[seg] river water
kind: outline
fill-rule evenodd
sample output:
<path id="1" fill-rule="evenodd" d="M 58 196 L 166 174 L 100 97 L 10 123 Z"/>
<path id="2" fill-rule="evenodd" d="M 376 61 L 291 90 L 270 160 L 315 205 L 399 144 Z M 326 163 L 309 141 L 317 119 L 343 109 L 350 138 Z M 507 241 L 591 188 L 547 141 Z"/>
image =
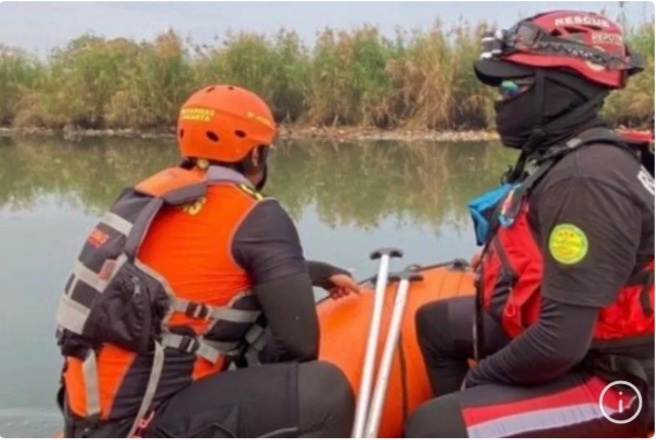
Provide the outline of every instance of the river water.
<path id="1" fill-rule="evenodd" d="M 111 203 L 123 187 L 132 184 L 162 168 L 177 163 L 177 152 L 172 141 L 110 139 L 88 139 L 76 143 L 54 138 L 0 139 L 0 320 L 0 437 L 48 437 L 61 429 L 61 418 L 54 402 L 61 362 L 54 338 L 54 314 L 60 293 L 81 245 L 97 218 Z M 270 157 L 270 179 L 264 192 L 278 199 L 296 222 L 307 258 L 327 261 L 352 270 L 357 279 L 374 274 L 377 266 L 367 258 L 371 250 L 382 246 L 395 246 L 404 249 L 405 257 L 391 266 L 398 268 L 414 263 L 432 263 L 458 257 L 468 258 L 475 248 L 470 218 L 466 208 L 467 201 L 498 184 L 500 174 L 515 156 L 497 145 L 484 143 L 379 142 L 345 143 L 306 141 L 281 143 Z"/>

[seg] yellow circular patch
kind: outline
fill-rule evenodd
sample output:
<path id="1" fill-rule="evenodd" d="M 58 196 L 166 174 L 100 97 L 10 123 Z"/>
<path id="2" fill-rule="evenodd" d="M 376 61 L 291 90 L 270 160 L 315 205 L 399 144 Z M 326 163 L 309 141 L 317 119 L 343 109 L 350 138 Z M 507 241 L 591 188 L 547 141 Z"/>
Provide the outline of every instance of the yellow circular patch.
<path id="1" fill-rule="evenodd" d="M 572 224 L 558 224 L 552 231 L 549 238 L 549 250 L 553 258 L 557 261 L 563 264 L 574 264 L 580 262 L 586 255 L 588 251 L 588 241 L 584 232 L 579 228 Z"/>

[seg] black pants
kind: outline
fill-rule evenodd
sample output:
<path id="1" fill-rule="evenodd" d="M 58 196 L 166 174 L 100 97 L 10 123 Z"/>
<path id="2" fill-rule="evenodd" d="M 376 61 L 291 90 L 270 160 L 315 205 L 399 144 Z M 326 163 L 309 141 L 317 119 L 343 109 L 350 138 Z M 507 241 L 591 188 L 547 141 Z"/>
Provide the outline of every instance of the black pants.
<path id="1" fill-rule="evenodd" d="M 347 379 L 337 367 L 324 362 L 312 362 L 301 364 L 291 363 L 266 365 L 225 372 L 201 379 L 177 394 L 160 409 L 144 433 L 144 437 L 193 437 L 197 438 L 254 437 L 347 437 L 350 433 L 354 415 L 354 397 Z"/>
<path id="2" fill-rule="evenodd" d="M 416 318 L 418 338 L 434 394 L 437 398 L 422 405 L 408 419 L 405 429 L 406 437 L 420 438 L 507 437 L 616 437 L 639 436 L 637 423 L 615 424 L 605 418 L 599 406 L 599 399 L 607 382 L 598 377 L 582 372 L 571 372 L 547 383 L 526 387 L 490 384 L 459 391 L 468 368 L 468 361 L 473 355 L 473 339 L 474 301 L 473 297 L 460 297 L 427 304 L 418 310 Z M 485 321 L 486 353 L 493 353 L 509 342 L 495 321 L 486 316 Z M 616 407 L 612 404 L 605 408 L 611 417 L 621 420 Z M 622 400 L 616 391 L 608 391 L 608 398 Z"/>
<path id="3" fill-rule="evenodd" d="M 349 437 L 354 417 L 354 398 L 352 390 L 344 374 L 335 365 L 318 361 L 299 364 L 291 363 L 257 366 L 214 374 L 199 380 L 179 392 L 158 408 L 145 429 L 139 434 L 144 437 L 189 438 L 266 437 Z M 71 425 L 68 437 L 115 438 L 126 437 L 134 420 L 126 419 L 103 424 L 85 432 L 83 424 Z"/>

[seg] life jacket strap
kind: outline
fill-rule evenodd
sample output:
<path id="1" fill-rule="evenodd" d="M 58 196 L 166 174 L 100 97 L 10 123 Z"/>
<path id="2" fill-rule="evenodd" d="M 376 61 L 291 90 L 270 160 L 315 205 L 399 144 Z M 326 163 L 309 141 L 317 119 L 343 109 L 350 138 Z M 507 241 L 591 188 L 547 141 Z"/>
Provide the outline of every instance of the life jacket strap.
<path id="1" fill-rule="evenodd" d="M 215 341 L 211 341 L 198 336 L 190 336 L 173 333 L 165 333 L 161 339 L 161 345 L 179 350 L 186 353 L 193 353 L 213 363 L 217 362 L 222 355 L 234 355 L 243 342 L 239 341 L 231 342 Z"/>
<path id="2" fill-rule="evenodd" d="M 237 323 L 251 323 L 255 321 L 261 312 L 235 309 L 230 307 L 222 307 L 210 306 L 203 303 L 198 303 L 174 297 L 171 304 L 171 310 L 183 313 L 190 317 L 202 319 L 208 318 L 218 320 L 222 320 Z"/>
<path id="3" fill-rule="evenodd" d="M 654 271 L 652 270 L 649 274 L 647 279 L 642 288 L 640 294 L 640 299 L 641 305 L 646 316 L 650 316 L 650 317 L 654 315 L 654 308 L 652 302 L 650 293 L 654 288 Z"/>
<path id="4" fill-rule="evenodd" d="M 257 352 L 261 351 L 267 343 L 269 339 L 269 335 L 266 333 L 266 329 L 258 324 L 254 324 L 245 335 L 245 339 L 250 347 Z"/>
<path id="5" fill-rule="evenodd" d="M 145 393 L 136 416 L 128 434 L 127 437 L 133 437 L 139 426 L 139 425 L 146 415 L 150 408 L 156 393 L 163 369 L 165 357 L 164 348 L 161 343 L 155 343 L 155 348 L 152 366 Z"/>

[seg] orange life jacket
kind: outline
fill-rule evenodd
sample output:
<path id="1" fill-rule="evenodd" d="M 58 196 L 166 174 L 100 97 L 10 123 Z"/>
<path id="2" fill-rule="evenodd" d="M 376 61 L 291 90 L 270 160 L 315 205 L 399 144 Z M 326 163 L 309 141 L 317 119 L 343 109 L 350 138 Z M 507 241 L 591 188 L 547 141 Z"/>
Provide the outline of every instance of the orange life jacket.
<path id="1" fill-rule="evenodd" d="M 539 319 L 541 297 L 540 292 L 543 276 L 543 253 L 531 230 L 528 220 L 529 199 L 531 190 L 563 155 L 593 142 L 605 142 L 627 148 L 618 137 L 606 130 L 591 130 L 581 138 L 573 139 L 557 153 L 545 159 L 533 173 L 510 191 L 501 202 L 496 212 L 496 224 L 488 238 L 483 254 L 479 284 L 479 304 L 485 311 L 499 322 L 507 335 L 514 339 Z M 653 255 L 651 261 L 628 281 L 620 291 L 615 302 L 605 307 L 600 311 L 594 331 L 593 346 L 609 347 L 615 344 L 631 344 L 642 343 L 654 345 L 654 264 Z"/>
<path id="2" fill-rule="evenodd" d="M 261 342 L 262 329 L 256 322 L 261 312 L 258 303 L 250 292 L 252 286 L 248 274 L 232 259 L 231 244 L 234 233 L 247 214 L 262 198 L 241 174 L 223 167 L 210 167 L 208 171 L 168 168 L 124 191 L 88 236 L 68 281 L 57 312 L 58 335 L 61 352 L 65 357 L 64 386 L 67 410 L 91 425 L 100 421 L 134 417 L 130 435 L 153 406 L 186 386 L 192 381 L 228 367 L 226 358 L 241 354 L 246 349 Z"/>

